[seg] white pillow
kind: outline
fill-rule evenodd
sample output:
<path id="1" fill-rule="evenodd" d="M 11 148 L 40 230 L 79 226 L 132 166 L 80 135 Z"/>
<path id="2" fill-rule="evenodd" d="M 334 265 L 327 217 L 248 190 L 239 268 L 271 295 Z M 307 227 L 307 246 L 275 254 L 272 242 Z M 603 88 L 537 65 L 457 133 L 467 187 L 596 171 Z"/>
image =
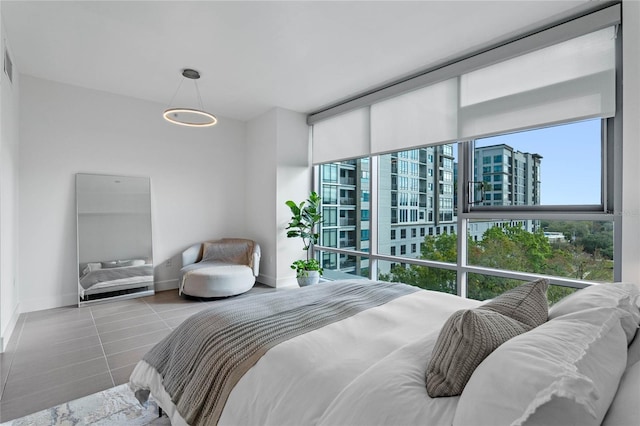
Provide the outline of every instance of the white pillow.
<path id="1" fill-rule="evenodd" d="M 553 319 L 571 313 L 586 309 L 601 307 L 617 307 L 629 313 L 630 315 L 622 317 L 621 322 L 627 336 L 627 343 L 631 342 L 638 328 L 640 321 L 640 286 L 632 283 L 614 283 L 612 284 L 603 284 L 593 285 L 582 289 L 560 300 L 549 309 L 549 319 Z"/>
<path id="2" fill-rule="evenodd" d="M 566 314 L 539 326 L 504 343 L 483 361 L 474 372 L 461 395 L 454 420 L 453 426 L 512 425 L 600 425 L 614 396 L 627 362 L 627 346 L 626 335 L 620 323 L 620 318 L 629 314 L 619 308 L 593 308 Z"/>
<path id="3" fill-rule="evenodd" d="M 117 261 L 103 261 L 105 262 L 101 262 L 101 267 L 102 269 L 106 269 L 117 268 L 118 266 Z"/>
<path id="4" fill-rule="evenodd" d="M 118 260 L 117 262 L 117 266 L 120 267 L 136 266 L 140 266 L 145 264 L 145 261 L 141 259 L 133 259 L 129 260 Z"/>
<path id="5" fill-rule="evenodd" d="M 101 269 L 102 266 L 100 262 L 90 262 L 86 264 L 89 269 L 89 271 L 93 271 Z"/>
<path id="6" fill-rule="evenodd" d="M 419 425 L 451 425 L 459 396 L 432 398 L 428 396 L 424 381 L 427 366 L 424 360 L 432 353 L 439 331 L 437 330 L 394 351 L 363 372 L 339 393 L 318 420 L 317 425 L 322 426 L 348 425 L 352 426 Z"/>
<path id="7" fill-rule="evenodd" d="M 626 426 L 640 423 L 640 406 L 639 402 L 640 388 L 640 333 L 638 333 L 635 338 L 628 351 L 628 358 L 627 367 L 621 379 L 616 395 L 602 424 L 604 426 Z"/>

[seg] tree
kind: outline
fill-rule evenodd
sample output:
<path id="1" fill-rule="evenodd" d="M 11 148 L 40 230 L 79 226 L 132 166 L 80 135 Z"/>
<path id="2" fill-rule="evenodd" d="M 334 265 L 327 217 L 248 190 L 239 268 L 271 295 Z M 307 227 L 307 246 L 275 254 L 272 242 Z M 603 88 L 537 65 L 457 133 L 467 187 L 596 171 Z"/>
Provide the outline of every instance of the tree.
<path id="1" fill-rule="evenodd" d="M 603 256 L 596 247 L 591 254 L 581 245 L 568 242 L 551 244 L 542 231 L 530 232 L 519 226 L 506 226 L 504 227 L 493 227 L 485 231 L 480 241 L 468 240 L 468 263 L 471 265 L 580 279 L 609 282 L 613 281 L 613 263 L 607 256 Z M 381 274 L 380 280 L 399 281 L 426 289 L 456 293 L 456 272 L 452 270 L 412 265 L 406 266 L 399 265 L 392 268 L 389 274 Z M 467 276 L 468 288 L 468 296 L 473 299 L 484 300 L 492 298 L 523 283 L 518 280 L 471 273 Z M 421 246 L 421 259 L 425 259 L 450 263 L 457 263 L 457 236 L 453 234 L 444 234 L 439 236 L 427 236 Z M 580 222 L 565 222 L 556 228 L 564 230 L 555 232 L 569 232 L 583 240 L 594 234 Z M 548 292 L 548 298 L 551 304 L 574 291 L 574 289 L 551 285 Z M 594 231 L 602 234 L 604 241 L 606 233 L 613 230 L 599 224 Z"/>
<path id="2" fill-rule="evenodd" d="M 401 282 L 419 287 L 425 289 L 439 291 L 455 294 L 457 293 L 456 271 L 412 265 L 409 266 L 397 265 L 392 267 L 389 274 L 380 274 L 379 279 L 385 281 L 392 281 Z M 426 236 L 424 241 L 421 245 L 421 259 L 426 259 L 444 262 L 455 263 L 457 258 L 457 238 L 455 234 L 443 234 L 438 237 L 432 236 Z"/>

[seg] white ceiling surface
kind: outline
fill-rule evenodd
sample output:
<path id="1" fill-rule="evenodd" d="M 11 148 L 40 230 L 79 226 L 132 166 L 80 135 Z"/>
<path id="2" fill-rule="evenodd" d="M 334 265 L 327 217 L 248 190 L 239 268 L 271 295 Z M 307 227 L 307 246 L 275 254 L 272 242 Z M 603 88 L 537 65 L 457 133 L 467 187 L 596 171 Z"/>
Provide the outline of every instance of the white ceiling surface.
<path id="1" fill-rule="evenodd" d="M 182 78 L 179 72 L 186 67 L 200 70 L 202 77 L 198 82 L 205 109 L 219 116 L 248 120 L 276 107 L 307 113 L 389 81 L 485 46 L 558 15 L 585 5 L 586 1 L 377 1 L 331 2 L 287 1 L 283 2 L 205 1 L 3 1 L 0 5 L 15 66 L 20 73 L 60 82 L 168 104 Z M 173 106 L 196 107 L 195 90 L 191 81 L 185 81 Z"/>

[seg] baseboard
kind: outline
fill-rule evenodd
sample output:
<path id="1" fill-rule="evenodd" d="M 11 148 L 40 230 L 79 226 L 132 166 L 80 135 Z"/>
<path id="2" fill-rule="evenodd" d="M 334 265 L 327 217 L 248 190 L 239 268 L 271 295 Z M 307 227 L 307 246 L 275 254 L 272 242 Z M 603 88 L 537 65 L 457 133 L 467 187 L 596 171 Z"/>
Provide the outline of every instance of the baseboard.
<path id="1" fill-rule="evenodd" d="M 20 305 L 18 302 L 15 307 L 11 317 L 9 323 L 5 329 L 0 336 L 0 353 L 2 353 L 6 350 L 6 346 L 8 344 L 17 324 L 20 313 Z"/>
<path id="2" fill-rule="evenodd" d="M 179 280 L 177 279 L 172 279 L 168 280 L 156 281 L 154 283 L 154 288 L 156 292 L 161 291 L 177 289 L 179 288 Z"/>
<path id="3" fill-rule="evenodd" d="M 264 284 L 271 287 L 276 287 L 276 279 L 273 277 L 262 274 L 258 274 L 260 275 L 256 278 L 256 281 L 262 284 Z"/>

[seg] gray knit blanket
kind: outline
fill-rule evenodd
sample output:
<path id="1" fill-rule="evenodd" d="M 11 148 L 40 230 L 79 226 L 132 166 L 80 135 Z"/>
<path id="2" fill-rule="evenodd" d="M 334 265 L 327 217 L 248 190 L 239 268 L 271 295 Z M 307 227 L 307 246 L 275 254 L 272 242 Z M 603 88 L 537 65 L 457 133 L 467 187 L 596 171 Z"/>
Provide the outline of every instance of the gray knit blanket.
<path id="1" fill-rule="evenodd" d="M 169 335 L 148 352 L 143 359 L 163 377 L 163 384 L 181 416 L 191 425 L 212 425 L 217 423 L 230 392 L 243 375 L 272 347 L 291 338 L 341 320 L 370 308 L 382 305 L 401 296 L 416 292 L 417 288 L 402 284 L 359 280 L 347 280 L 324 283 L 303 288 L 252 295 L 244 295 L 200 312 L 187 319 Z"/>

